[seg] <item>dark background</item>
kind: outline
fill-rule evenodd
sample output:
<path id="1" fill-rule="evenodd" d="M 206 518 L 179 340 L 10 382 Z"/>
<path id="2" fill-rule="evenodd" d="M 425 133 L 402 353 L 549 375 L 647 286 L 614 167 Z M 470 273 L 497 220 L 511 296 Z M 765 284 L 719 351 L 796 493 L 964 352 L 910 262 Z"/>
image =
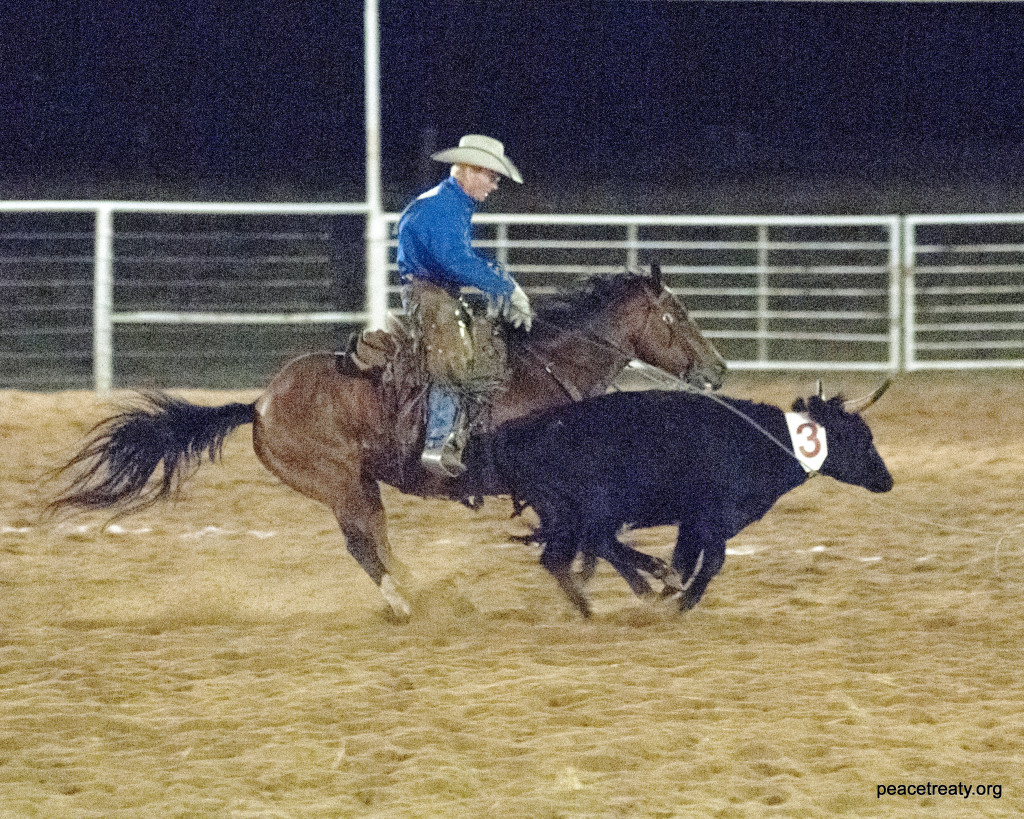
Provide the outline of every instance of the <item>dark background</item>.
<path id="1" fill-rule="evenodd" d="M 962 3 L 554 2 L 380 0 L 384 205 L 395 210 L 446 172 L 423 157 L 471 130 L 501 138 L 528 184 L 504 186 L 491 209 L 719 212 L 915 212 L 1023 209 L 1019 178 L 1024 166 L 1024 11 L 1015 4 Z M 0 195 L 4 198 L 158 198 L 328 201 L 363 199 L 363 3 L 359 2 L 151 2 L 70 3 L 65 0 L 33 0 L 3 4 L 0 92 Z"/>

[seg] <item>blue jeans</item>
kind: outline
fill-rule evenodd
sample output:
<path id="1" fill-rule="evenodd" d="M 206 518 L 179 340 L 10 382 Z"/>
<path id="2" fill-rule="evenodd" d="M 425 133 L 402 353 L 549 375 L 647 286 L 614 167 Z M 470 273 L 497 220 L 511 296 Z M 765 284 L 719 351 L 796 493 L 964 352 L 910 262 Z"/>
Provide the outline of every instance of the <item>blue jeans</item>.
<path id="1" fill-rule="evenodd" d="M 425 449 L 436 449 L 441 447 L 452 433 L 454 429 L 460 408 L 458 396 L 451 390 L 439 385 L 433 385 L 430 389 L 428 400 L 428 413 Z"/>

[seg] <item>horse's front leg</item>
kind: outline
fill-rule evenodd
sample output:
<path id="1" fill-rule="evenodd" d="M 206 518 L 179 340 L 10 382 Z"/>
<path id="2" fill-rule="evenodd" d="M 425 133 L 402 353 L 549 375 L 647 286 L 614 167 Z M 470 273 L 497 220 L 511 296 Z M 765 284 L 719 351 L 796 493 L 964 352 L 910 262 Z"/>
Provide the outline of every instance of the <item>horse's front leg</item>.
<path id="1" fill-rule="evenodd" d="M 408 619 L 411 613 L 411 607 L 403 595 L 396 575 L 405 575 L 404 570 L 393 557 L 387 535 L 386 518 L 377 482 L 364 478 L 352 492 L 347 493 L 334 504 L 333 510 L 346 540 L 346 546 L 349 552 L 377 585 L 395 616 L 403 620 Z"/>

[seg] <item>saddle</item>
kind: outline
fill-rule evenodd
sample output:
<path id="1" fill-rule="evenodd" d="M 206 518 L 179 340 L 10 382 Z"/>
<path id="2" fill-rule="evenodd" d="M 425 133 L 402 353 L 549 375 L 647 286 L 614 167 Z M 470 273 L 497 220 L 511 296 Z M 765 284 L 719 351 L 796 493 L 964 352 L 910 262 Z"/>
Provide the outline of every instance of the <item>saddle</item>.
<path id="1" fill-rule="evenodd" d="M 388 432 L 393 448 L 403 462 L 414 457 L 422 445 L 428 384 L 426 374 L 417 351 L 414 328 L 407 318 L 388 315 L 387 329 L 355 331 L 349 338 L 346 351 L 335 355 L 337 368 L 345 376 L 369 380 L 376 386 L 386 417 L 392 419 Z"/>
<path id="2" fill-rule="evenodd" d="M 389 315 L 387 329 L 355 332 L 349 338 L 347 350 L 336 356 L 337 367 L 343 375 L 371 380 L 376 385 L 386 416 L 393 420 L 388 432 L 392 450 L 408 468 L 418 464 L 424 441 L 428 394 L 431 381 L 428 372 L 427 353 L 416 322 L 406 316 Z M 490 399 L 501 386 L 501 378 L 495 374 L 504 371 L 506 354 L 504 342 L 489 322 L 473 317 L 470 325 L 473 344 L 486 364 L 486 373 L 473 373 L 462 383 L 455 385 L 469 414 L 469 429 L 473 435 L 488 427 Z"/>

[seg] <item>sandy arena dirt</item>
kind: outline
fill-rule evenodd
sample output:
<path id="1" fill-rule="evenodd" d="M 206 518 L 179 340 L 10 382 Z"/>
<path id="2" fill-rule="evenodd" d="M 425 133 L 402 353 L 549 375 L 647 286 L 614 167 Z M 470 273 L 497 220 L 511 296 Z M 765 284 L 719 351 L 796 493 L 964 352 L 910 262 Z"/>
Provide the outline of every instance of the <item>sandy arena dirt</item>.
<path id="1" fill-rule="evenodd" d="M 897 485 L 880 497 L 821 477 L 785 496 L 765 518 L 731 541 L 725 567 L 697 609 L 687 614 L 637 600 L 606 564 L 590 587 L 596 615 L 586 623 L 575 614 L 529 548 L 507 537 L 528 530 L 505 499 L 490 500 L 482 511 L 385 492 L 394 549 L 409 569 L 414 612 L 409 623 L 394 623 L 378 591 L 348 555 L 330 512 L 281 485 L 255 458 L 248 426 L 232 434 L 221 463 L 203 466 L 178 500 L 104 527 L 100 514 L 47 523 L 38 516 L 52 489 L 41 478 L 70 455 L 84 433 L 114 407 L 89 393 L 0 393 L 0 817 L 1012 817 L 1024 812 L 1024 617 L 1024 373 L 903 377 L 867 416 Z M 731 376 L 725 393 L 783 404 L 813 391 L 813 378 Z M 675 532 L 663 527 L 632 534 L 634 544 L 667 558 Z M 869 376 L 843 376 L 825 385 L 858 396 L 874 386 Z M 255 393 L 181 392 L 197 404 L 254 399 Z M 878 796 L 878 786 L 926 786 L 933 794 Z M 972 786 L 970 796 L 939 794 L 936 785 Z"/>

